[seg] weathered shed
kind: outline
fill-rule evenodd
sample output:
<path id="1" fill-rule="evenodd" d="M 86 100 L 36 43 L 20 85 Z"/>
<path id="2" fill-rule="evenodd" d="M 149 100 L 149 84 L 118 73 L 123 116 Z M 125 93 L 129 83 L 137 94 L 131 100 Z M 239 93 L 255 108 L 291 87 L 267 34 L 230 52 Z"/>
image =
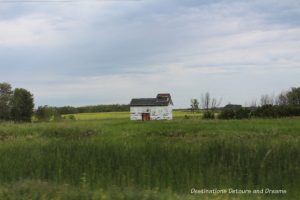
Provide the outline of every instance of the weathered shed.
<path id="1" fill-rule="evenodd" d="M 172 110 L 173 104 L 170 93 L 161 93 L 156 96 L 156 98 L 135 98 L 131 100 L 130 105 L 130 116 L 131 120 L 141 120 L 145 121 L 150 120 L 171 120 L 172 118 Z"/>

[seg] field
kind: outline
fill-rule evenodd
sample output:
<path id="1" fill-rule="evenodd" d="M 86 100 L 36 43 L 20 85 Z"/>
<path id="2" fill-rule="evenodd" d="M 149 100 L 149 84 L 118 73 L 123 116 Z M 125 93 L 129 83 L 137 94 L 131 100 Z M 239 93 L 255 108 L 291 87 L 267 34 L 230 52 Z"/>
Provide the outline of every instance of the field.
<path id="1" fill-rule="evenodd" d="M 298 190 L 300 186 L 300 118 L 236 120 L 200 120 L 200 114 L 192 114 L 178 111 L 174 113 L 175 119 L 171 121 L 160 121 L 138 122 L 130 121 L 128 113 L 110 113 L 80 114 L 74 115 L 77 120 L 66 120 L 59 122 L 14 124 L 10 123 L 0 123 L 0 199 L 10 200 L 23 199 L 142 199 L 296 199 L 300 194 Z M 274 190 L 286 190 L 287 194 L 190 194 L 192 188 L 201 189 L 220 189 L 259 190 L 267 188 Z"/>
<path id="2" fill-rule="evenodd" d="M 78 120 L 91 120 L 110 119 L 128 119 L 129 117 L 129 112 L 105 112 L 101 113 L 87 113 L 73 114 L 74 118 Z M 175 119 L 180 118 L 187 116 L 191 118 L 196 118 L 200 119 L 202 115 L 201 113 L 195 113 L 180 111 L 174 111 L 173 114 L 173 116 Z M 72 114 L 68 114 L 70 115 L 63 115 L 67 118 L 69 117 L 67 116 L 72 116 Z"/>

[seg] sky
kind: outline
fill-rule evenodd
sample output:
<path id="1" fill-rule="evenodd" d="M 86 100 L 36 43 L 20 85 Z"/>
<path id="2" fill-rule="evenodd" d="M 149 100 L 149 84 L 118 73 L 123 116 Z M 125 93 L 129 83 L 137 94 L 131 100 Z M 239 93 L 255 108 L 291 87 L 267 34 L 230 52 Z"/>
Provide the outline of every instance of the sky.
<path id="1" fill-rule="evenodd" d="M 189 107 L 191 98 L 200 99 L 202 94 L 208 92 L 214 97 L 222 100 L 223 105 L 230 103 L 246 105 L 265 94 L 275 95 L 292 87 L 300 87 L 300 0 L 275 1 L 267 0 L 248 1 L 156 0 L 45 0 L 24 1 L 14 0 L 0 0 L 0 82 L 8 82 L 15 88 L 25 88 L 33 93 L 36 106 L 42 105 L 61 106 L 67 105 L 76 106 L 119 103 L 128 104 L 131 98 L 155 97 L 157 93 L 171 93 L 175 108 Z"/>

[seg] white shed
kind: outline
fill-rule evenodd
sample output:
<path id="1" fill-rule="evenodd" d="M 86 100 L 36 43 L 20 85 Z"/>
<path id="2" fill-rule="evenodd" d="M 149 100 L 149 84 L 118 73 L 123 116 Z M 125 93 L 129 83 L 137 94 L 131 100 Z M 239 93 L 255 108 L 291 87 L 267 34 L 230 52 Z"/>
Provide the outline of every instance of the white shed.
<path id="1" fill-rule="evenodd" d="M 135 98 L 131 100 L 130 105 L 130 119 L 133 120 L 141 120 L 145 121 L 150 120 L 172 120 L 172 111 L 173 103 L 171 97 L 171 95 L 167 93 L 162 93 L 164 94 L 158 94 L 156 98 Z"/>

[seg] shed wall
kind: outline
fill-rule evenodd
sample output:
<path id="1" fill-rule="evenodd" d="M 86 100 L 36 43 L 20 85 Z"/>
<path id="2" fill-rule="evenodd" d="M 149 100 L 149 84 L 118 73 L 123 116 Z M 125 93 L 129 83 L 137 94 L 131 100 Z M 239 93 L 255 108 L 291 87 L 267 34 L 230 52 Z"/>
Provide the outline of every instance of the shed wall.
<path id="1" fill-rule="evenodd" d="M 150 115 L 150 119 L 153 120 L 172 120 L 172 106 L 170 105 L 168 106 L 134 106 L 130 107 L 130 116 L 131 120 L 142 120 L 142 113 L 149 113 Z"/>

